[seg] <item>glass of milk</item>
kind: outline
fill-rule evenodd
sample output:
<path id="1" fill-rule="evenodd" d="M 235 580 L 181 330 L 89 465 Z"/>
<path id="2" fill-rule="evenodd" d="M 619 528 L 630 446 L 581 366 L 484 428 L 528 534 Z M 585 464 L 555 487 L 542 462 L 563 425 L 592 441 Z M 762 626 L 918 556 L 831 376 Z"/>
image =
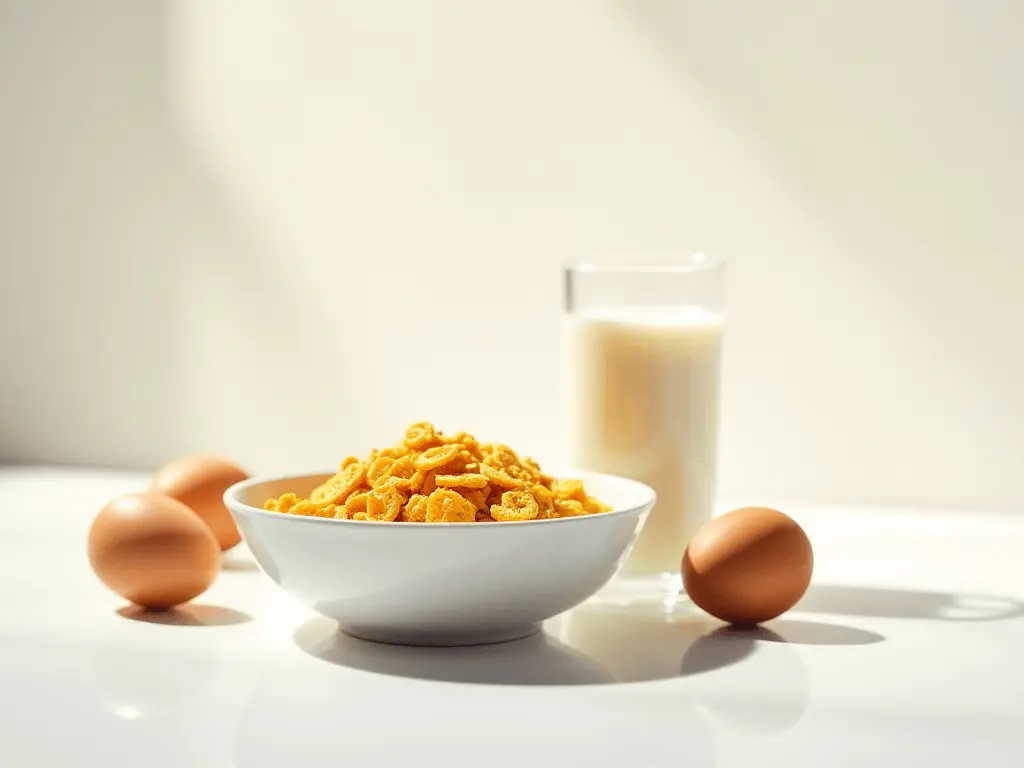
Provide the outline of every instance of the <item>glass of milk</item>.
<path id="1" fill-rule="evenodd" d="M 619 573 L 603 594 L 613 600 L 655 598 L 674 601 L 681 591 L 680 561 L 691 536 L 712 517 L 716 483 L 721 348 L 724 317 L 724 264 L 700 253 L 668 262 L 645 264 L 583 264 L 567 267 L 564 272 L 563 405 L 567 420 L 568 454 L 573 467 L 629 477 L 648 484 L 656 491 L 657 501 Z"/>

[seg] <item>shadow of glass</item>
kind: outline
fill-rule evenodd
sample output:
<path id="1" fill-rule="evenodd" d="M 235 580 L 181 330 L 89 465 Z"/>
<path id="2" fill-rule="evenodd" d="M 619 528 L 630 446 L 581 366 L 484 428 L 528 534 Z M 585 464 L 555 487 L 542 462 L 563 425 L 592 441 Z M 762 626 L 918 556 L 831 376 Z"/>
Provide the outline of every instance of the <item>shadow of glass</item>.
<path id="1" fill-rule="evenodd" d="M 670 679 L 684 675 L 698 674 L 739 662 L 751 652 L 752 644 L 718 643 L 704 644 L 696 657 L 691 656 L 690 663 L 683 671 L 679 662 L 699 640 L 705 637 L 722 623 L 686 605 L 680 605 L 668 610 L 656 603 L 610 604 L 593 603 L 581 605 L 565 616 L 558 634 L 560 639 L 597 660 L 610 671 L 618 682 L 640 682 Z"/>
<path id="2" fill-rule="evenodd" d="M 133 604 L 119 608 L 117 612 L 120 616 L 133 621 L 174 626 L 203 627 L 237 625 L 247 623 L 252 620 L 248 614 L 234 609 L 205 604 L 188 604 L 167 610 L 149 610 Z"/>
<path id="3" fill-rule="evenodd" d="M 927 591 L 836 585 L 812 585 L 793 610 L 803 612 L 888 618 L 910 618 L 965 622 L 1006 620 L 1024 615 L 1024 603 L 1009 597 L 994 595 L 961 594 L 949 592 Z"/>
<path id="4" fill-rule="evenodd" d="M 744 662 L 764 643 L 796 645 L 866 645 L 885 641 L 883 636 L 871 631 L 835 623 L 780 619 L 753 627 L 728 626 L 688 605 L 666 611 L 653 604 L 635 604 L 628 606 L 584 604 L 567 615 L 557 636 L 572 647 L 580 650 L 609 670 L 619 682 L 641 682 L 704 674 Z"/>
<path id="5" fill-rule="evenodd" d="M 606 684 L 616 682 L 611 674 L 591 658 L 544 633 L 539 633 L 527 638 L 492 645 L 453 647 L 424 647 L 391 645 L 358 639 L 341 632 L 335 621 L 318 617 L 305 622 L 293 634 L 294 643 L 309 655 L 330 663 L 363 671 L 394 676 L 460 683 L 532 686 L 562 686 Z"/>

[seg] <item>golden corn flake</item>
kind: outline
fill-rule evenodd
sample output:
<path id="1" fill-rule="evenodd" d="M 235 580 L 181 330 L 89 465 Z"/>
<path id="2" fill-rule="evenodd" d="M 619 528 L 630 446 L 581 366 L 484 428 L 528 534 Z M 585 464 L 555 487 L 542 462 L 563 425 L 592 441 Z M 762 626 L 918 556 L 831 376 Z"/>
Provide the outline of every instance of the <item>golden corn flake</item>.
<path id="1" fill-rule="evenodd" d="M 376 458 L 369 466 L 366 471 L 366 476 L 370 486 L 375 486 L 388 475 L 392 466 L 395 462 L 394 458 L 390 456 L 382 456 Z"/>
<path id="2" fill-rule="evenodd" d="M 421 472 L 416 469 L 412 459 L 407 456 L 403 456 L 392 463 L 383 477 L 379 479 L 377 485 L 385 485 L 393 487 L 404 493 L 411 492 L 417 480 L 417 474 Z M 422 475 L 418 482 L 422 483 Z"/>
<path id="3" fill-rule="evenodd" d="M 365 514 L 367 510 L 367 503 L 369 492 L 358 492 L 349 496 L 345 503 L 343 508 L 345 513 L 345 517 L 352 520 L 356 514 Z"/>
<path id="4" fill-rule="evenodd" d="M 515 490 L 502 493 L 502 502 L 491 507 L 491 517 L 496 520 L 505 522 L 512 521 L 522 521 L 536 519 L 539 514 L 539 504 L 530 490 Z"/>
<path id="5" fill-rule="evenodd" d="M 328 517 L 333 517 L 338 506 L 331 504 L 318 505 L 308 500 L 301 500 L 289 509 L 290 514 L 305 516 Z"/>
<path id="6" fill-rule="evenodd" d="M 404 507 L 406 499 L 394 485 L 382 484 L 369 492 L 366 502 L 366 515 L 369 520 L 380 522 L 390 522 L 396 520 Z"/>
<path id="7" fill-rule="evenodd" d="M 577 501 L 584 504 L 587 500 L 582 481 L 576 480 L 563 480 L 558 481 L 553 484 L 552 490 L 557 498 Z"/>
<path id="8" fill-rule="evenodd" d="M 410 448 L 416 450 L 422 450 L 440 444 L 441 441 L 433 425 L 427 422 L 422 422 L 411 425 L 406 431 L 404 444 Z"/>
<path id="9" fill-rule="evenodd" d="M 505 468 L 496 468 L 492 465 L 483 462 L 480 468 L 482 476 L 493 485 L 497 485 L 507 489 L 513 489 L 522 487 L 525 481 L 512 477 Z"/>
<path id="10" fill-rule="evenodd" d="M 550 490 L 542 484 L 537 483 L 531 487 L 531 492 L 538 505 L 538 518 L 543 519 L 548 519 L 557 516 L 553 502 L 553 496 Z"/>
<path id="11" fill-rule="evenodd" d="M 455 491 L 447 489 L 438 488 L 428 498 L 426 518 L 426 522 L 437 522 L 454 523 L 475 522 L 476 510 L 471 502 Z"/>
<path id="12" fill-rule="evenodd" d="M 484 475 L 468 473 L 467 474 L 449 475 L 436 475 L 434 479 L 437 487 L 476 489 L 482 489 L 488 485 L 488 479 Z"/>
<path id="13" fill-rule="evenodd" d="M 339 471 L 312 491 L 307 499 L 290 492 L 266 501 L 263 509 L 286 514 L 378 522 L 438 523 L 511 522 L 579 516 L 610 511 L 611 507 L 587 495 L 582 480 L 557 480 L 543 473 L 539 465 L 529 457 L 522 458 L 506 444 L 481 443 L 468 433 L 443 434 L 427 421 L 411 425 L 405 432 L 404 439 L 394 446 L 372 450 L 364 460 L 349 455 L 339 466 Z"/>
<path id="14" fill-rule="evenodd" d="M 421 494 L 414 494 L 407 502 L 399 519 L 404 522 L 426 522 L 427 516 L 427 511 L 428 497 Z"/>
<path id="15" fill-rule="evenodd" d="M 331 478 L 312 492 L 309 501 L 315 504 L 340 504 L 344 502 L 347 496 L 366 481 L 366 469 L 364 464 L 358 461 L 354 463 L 348 463 Z"/>
<path id="16" fill-rule="evenodd" d="M 553 501 L 554 508 L 559 517 L 567 517 L 580 516 L 588 513 L 580 502 L 575 500 L 570 500 L 556 497 Z"/>
<path id="17" fill-rule="evenodd" d="M 500 486 L 495 485 L 490 487 L 486 501 L 487 508 L 488 510 L 493 505 L 501 503 L 501 496 L 507 489 L 503 488 Z"/>
<path id="18" fill-rule="evenodd" d="M 417 492 L 427 496 L 429 496 L 437 487 L 436 479 L 438 472 L 437 470 L 425 471 L 422 485 L 417 489 L 413 489 Z"/>
<path id="19" fill-rule="evenodd" d="M 264 505 L 264 509 L 271 511 L 275 511 L 287 513 L 292 509 L 299 500 L 298 496 L 293 493 L 287 493 L 276 499 L 272 498 L 267 500 Z"/>
<path id="20" fill-rule="evenodd" d="M 440 467 L 449 463 L 459 455 L 460 450 L 460 446 L 455 444 L 446 444 L 448 445 L 437 446 L 426 449 L 415 459 L 415 467 L 422 470 L 431 470 Z"/>
<path id="21" fill-rule="evenodd" d="M 486 489 L 473 489 L 461 487 L 455 489 L 473 504 L 478 513 L 483 512 L 489 516 L 488 509 Z"/>

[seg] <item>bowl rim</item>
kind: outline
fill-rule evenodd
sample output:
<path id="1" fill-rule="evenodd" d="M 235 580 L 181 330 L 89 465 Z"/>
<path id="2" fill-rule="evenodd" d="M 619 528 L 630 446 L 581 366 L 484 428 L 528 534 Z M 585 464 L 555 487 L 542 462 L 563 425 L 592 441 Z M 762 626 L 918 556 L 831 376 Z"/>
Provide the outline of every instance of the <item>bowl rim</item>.
<path id="1" fill-rule="evenodd" d="M 222 497 L 224 503 L 232 514 L 289 520 L 295 523 L 358 526 L 365 528 L 393 530 L 438 529 L 461 529 L 476 530 L 510 526 L 519 527 L 535 525 L 570 524 L 591 520 L 632 515 L 650 511 L 657 501 L 657 494 L 653 488 L 639 481 L 616 475 L 583 470 L 554 473 L 553 477 L 563 479 L 581 479 L 585 484 L 588 478 L 605 478 L 635 486 L 638 491 L 643 491 L 647 498 L 642 502 L 606 512 L 571 517 L 540 519 L 521 521 L 495 521 L 478 525 L 438 522 L 411 523 L 402 521 L 393 521 L 386 524 L 377 521 L 340 519 L 300 515 L 291 515 L 255 507 L 240 501 L 237 497 L 252 487 L 267 483 L 306 479 L 311 477 L 335 475 L 336 469 L 317 472 L 293 473 L 281 475 L 259 475 L 237 482 L 226 489 Z"/>

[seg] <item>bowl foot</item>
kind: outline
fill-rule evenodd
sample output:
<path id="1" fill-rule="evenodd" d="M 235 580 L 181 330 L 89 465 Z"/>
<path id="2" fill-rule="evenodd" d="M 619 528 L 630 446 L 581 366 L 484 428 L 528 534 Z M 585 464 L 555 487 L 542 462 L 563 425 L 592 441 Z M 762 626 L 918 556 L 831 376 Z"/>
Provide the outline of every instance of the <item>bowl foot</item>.
<path id="1" fill-rule="evenodd" d="M 440 647 L 451 647 L 494 644 L 520 639 L 533 635 L 541 630 L 541 624 L 536 624 L 495 629 L 464 631 L 422 631 L 416 630 L 359 626 L 339 623 L 339 629 L 346 634 L 364 640 L 394 645 Z"/>

